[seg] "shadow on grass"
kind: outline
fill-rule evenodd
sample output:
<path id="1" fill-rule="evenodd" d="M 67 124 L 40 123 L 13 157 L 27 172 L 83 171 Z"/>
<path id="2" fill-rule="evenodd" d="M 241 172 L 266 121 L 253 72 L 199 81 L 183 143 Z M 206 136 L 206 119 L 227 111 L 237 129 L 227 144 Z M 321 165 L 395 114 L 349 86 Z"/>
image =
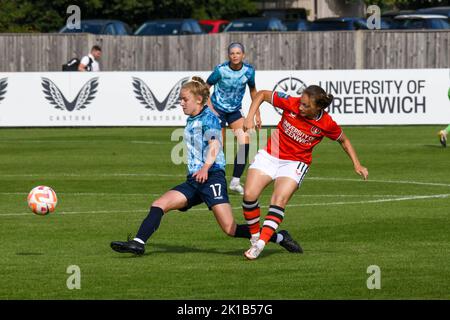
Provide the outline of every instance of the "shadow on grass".
<path id="1" fill-rule="evenodd" d="M 157 243 L 151 243 L 146 245 L 146 253 L 142 257 L 149 256 L 157 254 L 174 254 L 205 253 L 225 255 L 235 256 L 242 257 L 244 252 L 247 248 L 238 249 L 229 251 L 225 250 L 198 248 L 180 245 L 172 245 Z M 262 259 L 269 256 L 273 254 L 281 253 L 286 250 L 282 248 L 266 248 L 258 259 Z M 131 254 L 124 254 L 117 257 L 118 258 L 136 258 L 141 257 Z"/>

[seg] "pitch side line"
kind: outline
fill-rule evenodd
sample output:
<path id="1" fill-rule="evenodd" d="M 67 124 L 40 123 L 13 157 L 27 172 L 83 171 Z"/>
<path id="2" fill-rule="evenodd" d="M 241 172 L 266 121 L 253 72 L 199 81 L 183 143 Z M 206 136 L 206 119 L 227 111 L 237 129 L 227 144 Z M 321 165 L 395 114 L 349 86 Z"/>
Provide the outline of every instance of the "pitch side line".
<path id="1" fill-rule="evenodd" d="M 143 173 L 127 173 L 105 174 L 87 174 L 65 173 L 58 173 L 56 174 L 6 174 L 0 175 L 0 177 L 38 177 L 42 178 L 47 177 L 107 177 L 138 176 L 144 176 L 165 177 L 186 177 L 186 174 L 165 174 Z"/>
<path id="2" fill-rule="evenodd" d="M 150 193 L 80 193 L 62 192 L 58 192 L 57 195 L 61 195 L 82 196 L 160 196 L 164 193 L 154 193 L 156 194 Z M 28 195 L 28 193 L 24 192 L 0 192 L 0 195 Z"/>
<path id="3" fill-rule="evenodd" d="M 355 204 L 368 204 L 375 203 L 394 202 L 399 201 L 418 200 L 438 198 L 449 198 L 450 194 L 439 194 L 437 195 L 419 196 L 415 196 L 396 198 L 391 198 L 372 200 L 361 201 L 339 202 L 318 203 L 302 204 L 292 204 L 286 207 L 295 207 L 318 206 L 340 205 Z M 93 211 L 64 212 L 56 213 L 59 215 L 82 214 L 115 213 L 131 213 L 140 212 L 145 213 L 147 209 L 143 209 L 145 208 L 137 210 L 113 211 L 109 210 Z M 20 216 L 31 215 L 31 213 L 8 213 L 4 214 L 0 214 L 0 216 Z M 200 208 L 198 209 L 191 209 L 191 211 L 208 211 L 208 208 Z M 233 210 L 237 210 L 242 209 L 241 207 L 232 207 Z M 259 206 L 262 208 L 267 208 L 270 206 Z"/>
<path id="4" fill-rule="evenodd" d="M 382 195 L 378 194 L 379 195 L 369 194 L 300 194 L 295 195 L 298 197 L 326 197 L 330 198 L 345 197 L 375 197 L 373 198 L 388 197 L 390 198 L 395 197 L 412 197 L 416 195 L 395 195 L 389 194 L 391 195 L 386 194 Z M 58 195 L 84 196 L 143 196 L 141 197 L 148 196 L 161 196 L 165 193 L 103 193 L 80 193 L 62 192 L 58 192 Z M 0 192 L 0 195 L 26 195 L 29 193 L 23 192 Z M 242 197 L 241 195 L 233 193 L 228 196 L 237 196 Z M 268 197 L 271 195 L 262 195 Z"/>
<path id="5" fill-rule="evenodd" d="M 363 183 L 370 182 L 382 183 L 403 184 L 425 185 L 434 186 L 439 186 L 450 187 L 450 184 L 443 183 L 421 182 L 416 181 L 394 180 L 371 180 L 363 181 L 362 179 L 342 178 L 336 178 L 328 177 L 330 178 L 320 177 L 310 177 L 306 179 L 315 180 L 326 180 L 331 181 L 329 180 L 340 181 L 352 181 L 365 182 Z"/>
<path id="6" fill-rule="evenodd" d="M 381 203 L 386 202 L 404 201 L 413 200 L 428 199 L 437 198 L 449 198 L 450 194 L 437 194 L 439 195 L 417 196 L 412 196 L 397 198 L 391 198 L 372 200 L 360 201 L 338 202 L 319 203 L 301 204 L 288 204 L 287 207 L 291 207 L 322 206 L 336 205 L 359 204 Z M 234 207 L 231 209 L 235 210 L 242 209 L 241 207 Z M 262 208 L 269 208 L 269 206 L 259 206 Z M 209 210 L 206 208 L 196 209 L 199 210 Z"/>
<path id="7" fill-rule="evenodd" d="M 186 174 L 166 174 L 144 173 L 124 173 L 102 174 L 71 174 L 59 173 L 57 174 L 6 174 L 0 175 L 0 177 L 64 177 L 102 177 L 115 176 L 119 177 L 124 176 L 147 176 L 175 178 L 176 177 L 186 177 Z M 363 179 L 349 178 L 323 177 L 306 177 L 305 180 L 316 180 L 339 181 L 345 181 L 371 183 L 382 183 L 403 184 L 424 185 L 435 186 L 439 186 L 450 187 L 450 184 L 445 183 L 423 182 L 418 181 L 396 180 L 374 180 L 370 179 L 366 181 L 361 180 Z"/>

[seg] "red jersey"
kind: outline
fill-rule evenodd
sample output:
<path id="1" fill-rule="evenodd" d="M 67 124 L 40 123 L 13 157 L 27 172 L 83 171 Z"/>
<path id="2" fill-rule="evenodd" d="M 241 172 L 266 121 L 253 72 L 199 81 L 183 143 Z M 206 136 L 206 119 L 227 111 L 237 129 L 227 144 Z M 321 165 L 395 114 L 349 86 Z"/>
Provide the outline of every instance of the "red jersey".
<path id="1" fill-rule="evenodd" d="M 272 134 L 265 149 L 271 155 L 280 159 L 298 161 L 304 162 L 309 165 L 312 160 L 312 150 L 322 139 L 325 136 L 333 140 L 339 139 L 342 134 L 342 130 L 331 117 L 328 113 L 322 110 L 322 112 L 317 119 L 308 119 L 299 115 L 299 110 L 301 97 L 292 97 L 280 92 L 274 92 L 272 96 L 272 105 L 283 110 L 282 117 L 276 129 Z"/>

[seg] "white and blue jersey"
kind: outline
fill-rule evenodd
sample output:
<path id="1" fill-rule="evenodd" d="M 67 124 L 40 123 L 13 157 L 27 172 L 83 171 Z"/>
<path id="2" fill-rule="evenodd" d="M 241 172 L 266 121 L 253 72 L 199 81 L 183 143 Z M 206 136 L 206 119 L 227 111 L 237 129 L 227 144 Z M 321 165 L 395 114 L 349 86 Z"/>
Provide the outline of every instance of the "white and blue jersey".
<path id="1" fill-rule="evenodd" d="M 211 98 L 212 103 L 215 109 L 227 113 L 233 112 L 241 109 L 243 99 L 247 85 L 251 88 L 255 88 L 255 70 L 253 66 L 244 62 L 242 68 L 239 70 L 234 70 L 230 68 L 228 61 L 215 67 L 212 73 L 207 79 L 207 83 L 212 86 L 214 85 L 214 91 Z"/>
<path id="2" fill-rule="evenodd" d="M 207 156 L 209 148 L 208 140 L 215 139 L 220 142 L 219 152 L 214 163 L 209 170 L 209 172 L 221 170 L 225 171 L 225 159 L 222 146 L 222 140 L 220 120 L 206 105 L 197 116 L 189 116 L 187 119 L 187 123 L 184 132 L 184 138 L 187 146 L 188 156 L 188 176 L 200 170 L 204 166 Z"/>

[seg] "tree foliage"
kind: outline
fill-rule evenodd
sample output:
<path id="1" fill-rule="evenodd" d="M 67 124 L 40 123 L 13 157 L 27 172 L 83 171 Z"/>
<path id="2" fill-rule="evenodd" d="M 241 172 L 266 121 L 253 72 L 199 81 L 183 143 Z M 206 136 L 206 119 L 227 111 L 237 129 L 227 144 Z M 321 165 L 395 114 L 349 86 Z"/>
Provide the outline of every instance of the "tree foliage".
<path id="1" fill-rule="evenodd" d="M 165 18 L 180 18 L 213 19 L 232 19 L 244 16 L 254 15 L 257 11 L 254 0 L 112 0 L 108 1 L 100 0 L 69 1 L 65 0 L 42 0 L 38 1 L 24 0 L 0 0 L 0 32 L 56 32 L 64 25 L 70 14 L 66 12 L 68 6 L 74 4 L 79 6 L 81 10 L 81 19 L 92 19 L 96 18 L 121 20 L 127 23 L 134 29 L 147 20 Z"/>

